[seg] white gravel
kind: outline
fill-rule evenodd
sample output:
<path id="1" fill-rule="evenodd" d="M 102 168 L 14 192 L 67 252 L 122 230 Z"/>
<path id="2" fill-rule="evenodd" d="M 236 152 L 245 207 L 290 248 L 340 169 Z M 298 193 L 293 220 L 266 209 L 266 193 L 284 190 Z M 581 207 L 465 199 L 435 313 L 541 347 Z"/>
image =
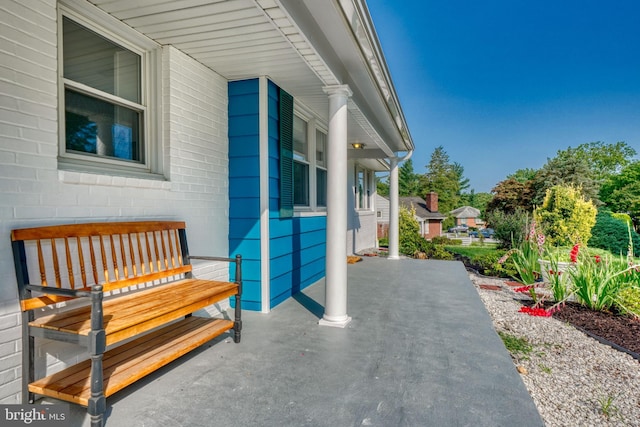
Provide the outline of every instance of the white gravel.
<path id="1" fill-rule="evenodd" d="M 516 294 L 502 280 L 469 274 L 492 319 L 497 332 L 503 332 L 519 338 L 524 338 L 534 347 L 529 354 L 512 354 L 515 366 L 521 373 L 521 377 L 547 426 L 640 426 L 640 362 L 628 355 L 599 342 L 569 325 L 553 318 L 535 317 L 518 312 L 520 304 L 517 300 L 523 294 Z M 496 291 L 479 289 L 479 284 L 500 285 L 502 290 Z"/>

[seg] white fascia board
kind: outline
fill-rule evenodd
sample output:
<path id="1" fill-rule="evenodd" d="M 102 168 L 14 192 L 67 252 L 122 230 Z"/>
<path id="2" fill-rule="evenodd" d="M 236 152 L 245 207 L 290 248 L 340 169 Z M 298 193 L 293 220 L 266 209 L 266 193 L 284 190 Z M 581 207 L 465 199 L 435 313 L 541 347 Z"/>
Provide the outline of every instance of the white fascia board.
<path id="1" fill-rule="evenodd" d="M 411 151 L 415 148 L 403 113 L 378 39 L 366 4 L 363 0 L 337 0 L 344 14 L 362 54 L 368 67 L 369 71 L 377 86 L 381 97 L 387 108 L 397 129 L 403 140 L 407 151 Z"/>

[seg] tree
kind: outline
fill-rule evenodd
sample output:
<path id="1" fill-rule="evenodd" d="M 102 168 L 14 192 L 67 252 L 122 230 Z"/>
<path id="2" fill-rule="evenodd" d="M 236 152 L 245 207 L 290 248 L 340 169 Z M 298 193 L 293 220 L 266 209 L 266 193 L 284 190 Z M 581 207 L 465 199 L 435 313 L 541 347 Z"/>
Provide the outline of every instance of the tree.
<path id="1" fill-rule="evenodd" d="M 439 211 L 446 214 L 457 207 L 460 201 L 460 183 L 461 175 L 463 171 L 460 165 L 458 168 L 451 163 L 448 155 L 442 146 L 438 146 L 433 152 L 429 163 L 426 167 L 427 171 L 422 177 L 422 190 L 424 194 L 432 191 L 438 193 Z"/>
<path id="2" fill-rule="evenodd" d="M 485 214 L 487 211 L 487 207 L 489 203 L 493 198 L 493 194 L 484 192 L 476 193 L 474 189 L 471 189 L 469 193 L 462 193 L 460 198 L 461 204 L 471 206 L 481 211 L 481 217 L 485 218 Z"/>
<path id="3" fill-rule="evenodd" d="M 624 142 L 617 142 L 613 144 L 609 144 L 600 141 L 596 142 L 592 142 L 579 145 L 572 154 L 580 158 L 584 158 L 590 166 L 597 180 L 602 180 L 611 175 L 619 173 L 621 169 L 631 163 L 631 159 L 637 154 L 635 149 L 634 149 Z M 570 146 L 567 151 L 572 150 Z"/>
<path id="4" fill-rule="evenodd" d="M 405 161 L 399 169 L 398 174 L 399 196 L 423 196 L 420 194 L 420 176 L 414 172 L 412 161 L 411 159 Z"/>
<path id="5" fill-rule="evenodd" d="M 487 212 L 501 211 L 507 214 L 511 214 L 515 212 L 519 209 L 530 213 L 533 209 L 532 201 L 534 193 L 532 186 L 532 181 L 528 181 L 524 183 L 520 182 L 513 178 L 499 182 L 492 190 L 493 197 L 487 206 Z"/>
<path id="6" fill-rule="evenodd" d="M 640 253 L 640 236 L 634 231 L 628 229 L 628 222 L 617 218 L 611 212 L 603 210 L 599 210 L 596 218 L 596 222 L 592 230 L 592 235 L 588 243 L 590 247 L 599 248 L 607 250 L 614 254 L 626 256 L 629 246 L 630 237 L 633 245 L 633 252 L 636 254 Z"/>
<path id="7" fill-rule="evenodd" d="M 536 193 L 533 201 L 536 206 L 543 202 L 547 189 L 557 185 L 568 185 L 581 188 L 582 193 L 587 200 L 591 200 L 597 205 L 601 204 L 599 197 L 600 184 L 613 174 L 617 174 L 624 167 L 629 164 L 636 151 L 624 142 L 618 142 L 614 144 L 608 144 L 601 142 L 592 142 L 583 144 L 575 148 L 569 147 L 564 150 L 559 150 L 554 158 L 548 159 L 546 164 L 540 169 L 533 180 Z"/>
<path id="8" fill-rule="evenodd" d="M 488 213 L 486 219 L 495 232 L 494 238 L 498 240 L 500 247 L 506 249 L 519 247 L 525 239 L 527 233 L 527 229 L 530 221 L 531 214 L 521 208 L 517 208 L 512 212 L 508 213 L 500 210 L 496 210 Z"/>
<path id="9" fill-rule="evenodd" d="M 526 168 L 524 169 L 519 169 L 513 174 L 507 176 L 507 179 L 513 179 L 518 182 L 523 183 L 523 184 L 534 179 L 537 172 L 537 170 L 530 168 Z"/>
<path id="10" fill-rule="evenodd" d="M 542 227 L 549 243 L 553 245 L 567 246 L 579 243 L 587 243 L 591 236 L 591 231 L 596 221 L 597 210 L 593 202 L 585 199 L 580 189 L 572 186 L 556 185 L 547 190 L 543 204 L 534 211 L 534 218 Z"/>
<path id="11" fill-rule="evenodd" d="M 457 177 L 458 183 L 459 183 L 458 194 L 461 195 L 463 191 L 468 189 L 470 186 L 470 180 L 464 177 L 464 167 L 460 164 L 454 161 L 452 167 Z"/>
<path id="12" fill-rule="evenodd" d="M 375 176 L 376 182 L 376 190 L 378 194 L 384 197 L 388 197 L 389 195 L 389 185 L 388 178 L 385 182 L 381 179 L 383 178 L 377 175 Z"/>
<path id="13" fill-rule="evenodd" d="M 599 185 L 595 178 L 595 174 L 585 157 L 577 155 L 574 149 L 569 148 L 563 151 L 559 151 L 556 157 L 552 159 L 548 159 L 547 163 L 540 169 L 533 180 L 533 188 L 535 192 L 533 199 L 533 204 L 537 206 L 543 203 L 547 190 L 555 186 L 572 186 L 575 188 L 580 188 L 582 195 L 588 200 L 593 200 L 596 204 L 600 204 L 598 196 Z"/>
<path id="14" fill-rule="evenodd" d="M 600 192 L 600 199 L 614 212 L 627 213 L 632 219 L 633 223 L 636 228 L 640 226 L 640 161 L 636 161 L 623 168 L 618 175 L 612 175 L 603 182 Z"/>

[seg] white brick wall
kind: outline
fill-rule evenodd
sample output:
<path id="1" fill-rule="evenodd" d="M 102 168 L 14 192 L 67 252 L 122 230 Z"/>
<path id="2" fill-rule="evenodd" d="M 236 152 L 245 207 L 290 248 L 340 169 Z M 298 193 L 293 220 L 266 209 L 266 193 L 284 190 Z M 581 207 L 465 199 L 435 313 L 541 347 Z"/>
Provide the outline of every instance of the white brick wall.
<path id="1" fill-rule="evenodd" d="M 0 403 L 17 403 L 20 397 L 20 365 L 21 331 L 12 253 L 9 243 L 11 228 L 92 220 L 142 219 L 146 217 L 180 219 L 187 221 L 189 243 L 191 254 L 228 255 L 228 239 L 227 80 L 173 48 L 167 46 L 162 53 L 162 81 L 161 114 L 165 181 L 109 176 L 58 170 L 56 0 L 4 0 L 0 17 L 0 186 L 0 284 Z M 46 358 L 50 371 L 74 362 L 82 352 L 75 347 L 44 340 L 37 351 Z M 206 264 L 197 267 L 200 277 L 223 279 L 228 276 L 227 266 Z"/>

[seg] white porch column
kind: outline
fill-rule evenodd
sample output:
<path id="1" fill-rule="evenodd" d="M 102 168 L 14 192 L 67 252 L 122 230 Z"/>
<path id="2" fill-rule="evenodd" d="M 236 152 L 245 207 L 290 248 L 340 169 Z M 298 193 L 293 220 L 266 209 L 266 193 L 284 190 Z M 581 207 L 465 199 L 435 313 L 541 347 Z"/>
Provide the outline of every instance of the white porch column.
<path id="1" fill-rule="evenodd" d="M 318 323 L 325 326 L 344 327 L 352 320 L 347 314 L 347 252 L 346 248 L 347 228 L 347 124 L 347 102 L 352 93 L 347 85 L 326 86 L 323 91 L 329 96 L 329 114 L 327 152 L 327 215 L 326 248 L 325 307 L 324 317 Z"/>
<path id="2" fill-rule="evenodd" d="M 390 158 L 389 197 L 390 202 L 389 203 L 389 250 L 388 259 L 399 259 L 399 188 L 398 165 L 398 158 L 395 157 Z"/>

